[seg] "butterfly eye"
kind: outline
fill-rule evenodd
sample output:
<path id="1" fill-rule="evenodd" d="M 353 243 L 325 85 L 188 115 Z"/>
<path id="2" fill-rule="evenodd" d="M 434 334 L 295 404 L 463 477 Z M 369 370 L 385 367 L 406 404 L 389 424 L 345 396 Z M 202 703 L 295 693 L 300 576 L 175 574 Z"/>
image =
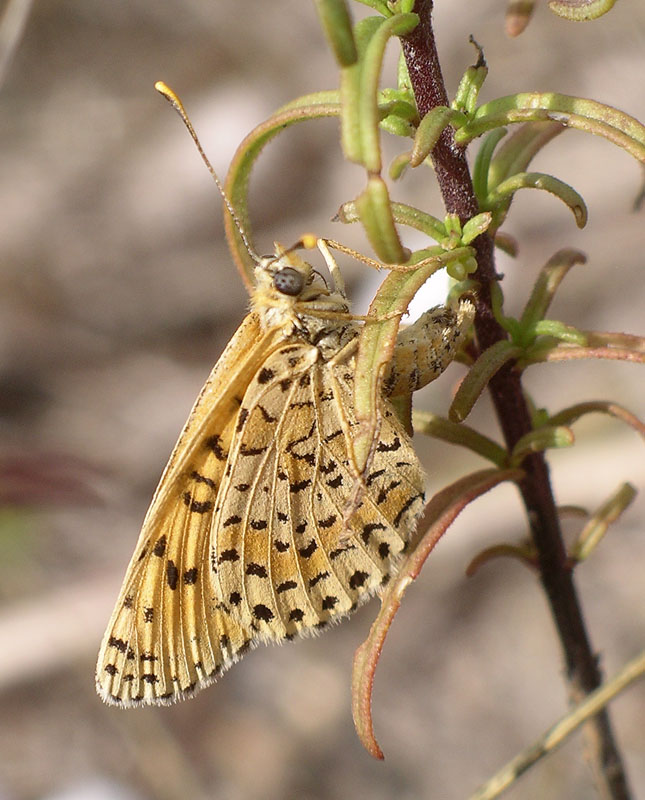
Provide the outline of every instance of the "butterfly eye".
<path id="1" fill-rule="evenodd" d="M 303 274 L 291 267 L 284 267 L 277 272 L 274 276 L 273 281 L 275 289 L 281 293 L 291 296 L 297 296 L 303 291 L 305 280 Z"/>

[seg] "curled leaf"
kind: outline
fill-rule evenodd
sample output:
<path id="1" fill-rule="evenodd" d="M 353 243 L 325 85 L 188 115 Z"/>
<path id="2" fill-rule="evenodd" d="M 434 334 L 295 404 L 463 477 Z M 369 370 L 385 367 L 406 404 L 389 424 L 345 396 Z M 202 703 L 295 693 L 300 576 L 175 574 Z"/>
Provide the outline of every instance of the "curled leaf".
<path id="1" fill-rule="evenodd" d="M 586 257 L 582 252 L 572 249 L 563 249 L 554 254 L 541 270 L 528 301 L 521 315 L 520 324 L 523 329 L 533 328 L 545 315 L 561 282 L 573 265 L 586 263 Z"/>
<path id="2" fill-rule="evenodd" d="M 623 407 L 615 403 L 606 401 L 588 401 L 568 407 L 550 417 L 549 424 L 556 425 L 571 425 L 584 415 L 595 412 L 608 414 L 619 420 L 623 421 L 630 426 L 645 439 L 645 423 L 636 416 Z"/>
<path id="3" fill-rule="evenodd" d="M 545 190 L 562 200 L 571 209 L 577 225 L 580 229 L 585 226 L 587 221 L 587 208 L 582 196 L 569 185 L 553 176 L 541 173 L 520 172 L 498 184 L 496 188 L 487 194 L 483 204 L 485 208 L 495 211 L 496 221 L 496 228 L 500 225 L 506 215 L 514 195 L 519 189 L 530 188 Z"/>
<path id="4" fill-rule="evenodd" d="M 358 736 L 366 750 L 374 757 L 380 759 L 384 757 L 374 735 L 371 708 L 372 689 L 376 667 L 388 632 L 406 589 L 418 575 L 428 556 L 443 534 L 465 506 L 503 481 L 520 481 L 524 474 L 522 470 L 503 470 L 490 469 L 474 473 L 459 480 L 435 495 L 427 505 L 410 552 L 402 563 L 396 576 L 387 587 L 381 599 L 381 608 L 366 640 L 355 652 L 352 681 L 352 712 Z"/>
<path id="5" fill-rule="evenodd" d="M 341 109 L 339 91 L 319 93 L 302 97 L 286 105 L 264 122 L 251 131 L 239 145 L 231 162 L 225 183 L 225 190 L 244 228 L 247 238 L 251 239 L 251 229 L 248 212 L 248 188 L 251 169 L 264 146 L 275 136 L 290 125 L 317 118 L 339 116 Z M 239 235 L 237 228 L 228 213 L 225 213 L 225 230 L 231 253 L 247 288 L 252 289 L 254 263 Z"/>
<path id="6" fill-rule="evenodd" d="M 566 126 L 602 136 L 625 150 L 641 162 L 645 162 L 645 128 L 638 120 L 612 107 L 592 100 L 554 93 L 521 93 L 496 99 L 479 107 L 473 116 L 455 132 L 455 143 L 462 147 L 489 130 L 519 122 L 551 120 Z"/>
<path id="7" fill-rule="evenodd" d="M 518 560 L 526 566 L 535 571 L 538 567 L 535 549 L 530 542 L 523 546 L 518 546 L 507 544 L 499 544 L 486 548 L 473 558 L 466 569 L 466 573 L 467 577 L 473 577 L 480 568 L 492 560 L 498 558 L 512 558 Z"/>
<path id="8" fill-rule="evenodd" d="M 549 8 L 557 15 L 572 21 L 589 21 L 600 17 L 608 12 L 614 5 L 617 0 L 549 0 Z"/>
<path id="9" fill-rule="evenodd" d="M 492 158 L 488 175 L 488 190 L 494 189 L 504 180 L 520 172 L 524 172 L 535 156 L 552 140 L 565 130 L 564 126 L 558 122 L 540 121 L 538 122 L 527 122 L 515 129 L 505 140 L 497 150 Z"/>
<path id="10" fill-rule="evenodd" d="M 617 520 L 626 508 L 633 502 L 637 493 L 635 488 L 629 483 L 623 483 L 598 509 L 591 517 L 583 529 L 575 545 L 572 549 L 570 555 L 572 559 L 578 562 L 585 560 L 597 546 L 606 533 L 610 525 Z"/>

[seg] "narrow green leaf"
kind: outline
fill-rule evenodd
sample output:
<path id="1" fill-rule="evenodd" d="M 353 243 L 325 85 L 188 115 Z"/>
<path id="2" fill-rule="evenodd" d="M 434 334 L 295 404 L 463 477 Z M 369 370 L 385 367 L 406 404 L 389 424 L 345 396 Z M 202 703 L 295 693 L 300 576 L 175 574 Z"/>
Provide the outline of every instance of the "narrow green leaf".
<path id="1" fill-rule="evenodd" d="M 618 519 L 626 508 L 632 503 L 638 493 L 630 483 L 623 483 L 597 510 L 592 516 L 582 530 L 579 537 L 570 554 L 571 558 L 579 562 L 584 561 L 595 549 L 608 530 L 610 525 Z"/>
<path id="2" fill-rule="evenodd" d="M 455 132 L 455 142 L 462 147 L 489 130 L 515 123 L 530 121 L 551 120 L 566 126 L 602 136 L 625 150 L 641 162 L 645 162 L 645 127 L 636 119 L 614 108 L 592 100 L 553 93 L 521 93 L 500 98 L 480 106 L 467 123 Z"/>
<path id="3" fill-rule="evenodd" d="M 493 375 L 505 364 L 521 355 L 523 350 L 507 340 L 500 340 L 482 353 L 465 377 L 455 395 L 449 413 L 449 420 L 456 422 L 460 422 L 466 418 Z"/>
<path id="4" fill-rule="evenodd" d="M 488 173 L 488 191 L 496 188 L 499 183 L 517 173 L 525 171 L 532 160 L 549 142 L 565 130 L 562 124 L 548 121 L 544 122 L 528 122 L 521 125 L 513 132 L 499 148 L 492 159 Z"/>
<path id="5" fill-rule="evenodd" d="M 504 217 L 514 195 L 518 190 L 527 188 L 542 189 L 554 195 L 563 201 L 573 213 L 577 225 L 580 229 L 585 226 L 587 221 L 587 210 L 583 198 L 570 186 L 564 182 L 552 176 L 541 173 L 531 173 L 527 172 L 516 174 L 498 184 L 496 188 L 487 195 L 483 206 L 490 210 L 503 209 Z M 501 220 L 496 217 L 496 224 L 500 224 Z"/>
<path id="6" fill-rule="evenodd" d="M 561 282 L 573 265 L 586 263 L 586 257 L 582 252 L 572 249 L 562 249 L 553 255 L 542 269 L 535 283 L 530 297 L 522 313 L 520 320 L 522 328 L 533 328 L 545 315 Z"/>
<path id="7" fill-rule="evenodd" d="M 376 29 L 367 46 L 361 62 L 358 108 L 361 142 L 362 163 L 370 173 L 380 173 L 382 167 L 379 131 L 378 88 L 385 48 L 390 37 L 406 35 L 418 25 L 419 17 L 415 14 L 398 14 L 385 21 Z"/>
<path id="8" fill-rule="evenodd" d="M 488 194 L 490 182 L 490 166 L 494 151 L 498 143 L 507 133 L 506 128 L 498 128 L 488 133 L 481 145 L 477 154 L 473 170 L 473 186 L 480 205 Z"/>
<path id="9" fill-rule="evenodd" d="M 248 187 L 251 169 L 263 148 L 273 137 L 291 125 L 313 119 L 340 115 L 341 109 L 339 91 L 329 91 L 301 97 L 284 106 L 248 134 L 238 147 L 231 162 L 225 183 L 225 191 L 243 225 L 248 239 L 252 238 L 248 210 Z M 247 288 L 252 288 L 254 263 L 240 238 L 239 232 L 227 212 L 224 217 L 226 234 L 231 252 Z"/>
<path id="10" fill-rule="evenodd" d="M 432 151 L 444 129 L 451 124 L 455 127 L 466 122 L 466 116 L 460 112 L 444 106 L 437 106 L 425 115 L 418 127 L 410 159 L 411 166 L 415 167 L 420 165 Z"/>
<path id="11" fill-rule="evenodd" d="M 444 441 L 466 447 L 501 468 L 505 467 L 508 459 L 506 450 L 491 439 L 481 434 L 463 423 L 459 424 L 427 411 L 419 410 L 414 410 L 412 416 L 413 427 L 416 432 Z"/>
<path id="12" fill-rule="evenodd" d="M 369 43 L 376 32 L 384 22 L 384 18 L 372 16 L 359 21 L 354 30 L 354 38 L 358 53 L 359 61 L 341 70 L 340 91 L 342 102 L 341 127 L 341 145 L 346 159 L 359 164 L 363 163 L 361 128 L 361 82 L 362 60 Z"/>
<path id="13" fill-rule="evenodd" d="M 368 313 L 375 321 L 366 323 L 361 332 L 355 370 L 355 415 L 359 425 L 352 441 L 354 465 L 358 474 L 362 474 L 366 466 L 372 446 L 376 424 L 376 403 L 384 366 L 391 359 L 396 340 L 401 316 L 418 290 L 436 269 L 435 265 L 422 267 L 412 272 L 392 272 L 386 277 L 372 302 Z"/>
<path id="14" fill-rule="evenodd" d="M 518 467 L 526 456 L 549 449 L 560 448 L 571 446 L 575 440 L 574 435 L 570 428 L 563 426 L 545 426 L 538 429 L 531 431 L 520 438 L 513 449 L 509 461 L 510 467 Z"/>
<path id="15" fill-rule="evenodd" d="M 581 346 L 586 346 L 588 342 L 586 334 L 572 326 L 567 325 L 559 321 L 553 320 L 541 320 L 534 325 L 531 332 L 532 336 L 550 336 L 564 342 Z"/>
<path id="16" fill-rule="evenodd" d="M 385 262 L 393 264 L 404 263 L 408 257 L 401 244 L 392 215 L 388 190 L 384 180 L 378 176 L 370 176 L 367 187 L 357 198 L 355 202 L 355 207 L 371 244 L 380 259 Z"/>
<path id="17" fill-rule="evenodd" d="M 346 67 L 356 63 L 358 56 L 356 45 L 354 39 L 349 12 L 345 0 L 316 0 L 316 7 L 327 38 L 331 45 L 340 67 Z"/>
<path id="18" fill-rule="evenodd" d="M 645 439 L 645 423 L 625 408 L 615 403 L 607 401 L 589 401 L 577 404 L 564 409 L 550 417 L 549 421 L 551 425 L 571 425 L 584 415 L 590 413 L 605 413 L 629 425 Z"/>

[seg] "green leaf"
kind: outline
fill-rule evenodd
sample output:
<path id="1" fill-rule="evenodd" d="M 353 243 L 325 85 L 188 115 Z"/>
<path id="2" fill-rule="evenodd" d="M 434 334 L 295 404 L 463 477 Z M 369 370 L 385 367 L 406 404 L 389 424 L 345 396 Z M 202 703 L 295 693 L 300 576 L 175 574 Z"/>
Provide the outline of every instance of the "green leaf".
<path id="1" fill-rule="evenodd" d="M 541 173 L 530 173 L 526 172 L 516 174 L 498 184 L 496 188 L 488 193 L 481 206 L 495 212 L 495 227 L 499 227 L 505 217 L 514 195 L 518 190 L 526 188 L 541 189 L 550 193 L 562 200 L 571 209 L 577 225 L 580 229 L 585 226 L 587 221 L 587 210 L 583 198 L 570 186 L 564 182 L 552 176 Z"/>
<path id="2" fill-rule="evenodd" d="M 498 143 L 507 133 L 506 128 L 499 128 L 490 132 L 485 138 L 480 147 L 476 157 L 473 172 L 473 185 L 475 193 L 481 208 L 481 205 L 488 193 L 491 184 L 490 175 L 490 166 L 494 151 Z"/>
<path id="3" fill-rule="evenodd" d="M 547 120 L 558 122 L 565 126 L 602 136 L 625 150 L 641 162 L 645 162 L 645 127 L 636 119 L 612 107 L 592 100 L 554 93 L 521 93 L 500 98 L 480 106 L 467 123 L 455 132 L 455 143 L 463 146 L 489 130 L 519 122 Z"/>
<path id="4" fill-rule="evenodd" d="M 488 179 L 487 192 L 495 188 L 504 180 L 520 172 L 524 172 L 534 157 L 554 138 L 566 129 L 558 122 L 545 122 L 528 122 L 518 127 L 499 148 L 492 159 L 488 173 Z M 488 135 L 493 135 L 495 131 Z"/>
<path id="5" fill-rule="evenodd" d="M 361 162 L 370 173 L 380 173 L 382 167 L 379 131 L 378 87 L 386 45 L 392 36 L 400 36 L 408 34 L 418 25 L 419 17 L 415 14 L 398 14 L 385 21 L 375 30 L 366 47 L 364 56 L 361 60 L 361 64 L 358 94 L 358 109 L 361 143 Z"/>
<path id="6" fill-rule="evenodd" d="M 506 450 L 491 439 L 483 435 L 466 425 L 456 423 L 427 411 L 419 410 L 414 410 L 412 417 L 414 431 L 440 440 L 465 447 L 487 459 L 500 468 L 505 467 L 508 459 Z"/>
<path id="7" fill-rule="evenodd" d="M 449 411 L 449 420 L 456 422 L 460 422 L 466 418 L 472 409 L 476 401 L 486 387 L 492 376 L 506 363 L 519 357 L 524 351 L 506 339 L 497 342 L 482 353 L 461 383 L 456 393 Z"/>
<path id="8" fill-rule="evenodd" d="M 586 257 L 582 252 L 572 249 L 563 249 L 554 254 L 542 269 L 535 283 L 530 297 L 521 315 L 520 324 L 523 329 L 532 329 L 545 315 L 561 282 L 573 265 L 586 263 Z"/>
<path id="9" fill-rule="evenodd" d="M 316 0 L 316 7 L 327 38 L 331 45 L 340 67 L 347 67 L 357 62 L 358 54 L 353 34 L 349 12 L 345 0 Z"/>
<path id="10" fill-rule="evenodd" d="M 291 125 L 309 120 L 341 115 L 340 96 L 338 91 L 328 91 L 304 96 L 289 103 L 280 109 L 267 120 L 259 125 L 248 134 L 238 147 L 231 162 L 225 183 L 225 190 L 245 230 L 247 237 L 251 240 L 251 229 L 248 212 L 248 185 L 252 168 L 264 146 L 279 133 Z M 247 251 L 229 214 L 224 217 L 227 238 L 232 255 L 247 287 L 252 288 L 254 263 Z"/>
<path id="11" fill-rule="evenodd" d="M 633 501 L 638 493 L 630 483 L 623 483 L 597 510 L 592 516 L 582 530 L 578 539 L 571 551 L 570 556 L 573 560 L 580 562 L 586 559 L 597 546 L 608 530 L 609 526 L 619 518 L 623 512 Z"/>
<path id="12" fill-rule="evenodd" d="M 411 166 L 416 167 L 423 163 L 427 156 L 431 153 L 443 131 L 449 125 L 456 127 L 465 123 L 467 119 L 463 113 L 444 106 L 437 106 L 424 116 L 418 127 L 410 159 Z"/>
<path id="13" fill-rule="evenodd" d="M 572 21 L 589 21 L 600 17 L 608 12 L 614 5 L 617 0 L 549 0 L 549 6 L 550 10 L 559 16 Z"/>
<path id="14" fill-rule="evenodd" d="M 409 255 L 404 250 L 398 235 L 391 211 L 389 195 L 386 184 L 380 176 L 373 175 L 369 178 L 367 188 L 356 198 L 355 207 L 371 244 L 380 259 L 390 264 L 404 263 Z"/>
<path id="15" fill-rule="evenodd" d="M 510 467 L 518 467 L 526 456 L 537 452 L 541 452 L 547 449 L 560 448 L 571 446 L 575 440 L 574 433 L 566 426 L 545 426 L 525 434 L 519 439 L 510 455 L 509 463 Z"/>

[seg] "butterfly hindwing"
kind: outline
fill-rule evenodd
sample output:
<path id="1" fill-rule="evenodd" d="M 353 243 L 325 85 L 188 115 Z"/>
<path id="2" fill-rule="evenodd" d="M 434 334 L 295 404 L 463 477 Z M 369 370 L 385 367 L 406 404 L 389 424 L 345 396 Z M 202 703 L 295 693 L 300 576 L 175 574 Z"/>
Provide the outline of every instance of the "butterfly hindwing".
<path id="1" fill-rule="evenodd" d="M 423 503 L 423 476 L 407 436 L 385 400 L 380 403 L 381 424 L 378 443 L 361 503 L 345 527 L 344 513 L 357 479 L 349 464 L 347 439 L 355 422 L 353 414 L 353 360 L 340 364 L 320 359 L 313 345 L 289 345 L 279 350 L 266 363 L 247 389 L 238 421 L 238 435 L 231 451 L 222 489 L 222 503 L 213 527 L 216 578 L 222 599 L 234 617 L 266 639 L 278 639 L 313 630 L 348 613 L 380 588 L 411 533 Z"/>

